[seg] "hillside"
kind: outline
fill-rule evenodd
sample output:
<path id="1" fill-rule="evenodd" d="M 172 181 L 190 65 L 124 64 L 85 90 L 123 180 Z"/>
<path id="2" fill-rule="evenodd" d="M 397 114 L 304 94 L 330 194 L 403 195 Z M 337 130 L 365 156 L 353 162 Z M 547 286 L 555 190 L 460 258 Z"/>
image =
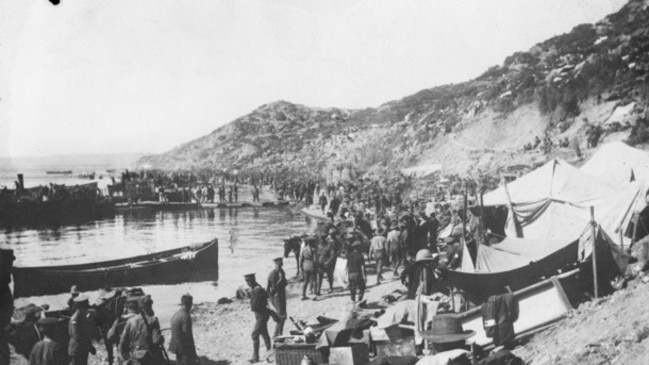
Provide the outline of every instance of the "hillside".
<path id="1" fill-rule="evenodd" d="M 281 165 L 298 170 L 320 171 L 339 163 L 353 163 L 359 170 L 379 171 L 385 168 L 401 168 L 432 163 L 443 163 L 445 173 L 463 173 L 479 167 L 482 171 L 512 165 L 532 165 L 557 154 L 574 159 L 574 144 L 586 149 L 588 131 L 600 125 L 605 139 L 625 139 L 633 145 L 649 141 L 649 122 L 647 118 L 647 102 L 649 95 L 649 0 L 632 0 L 619 11 L 594 24 L 579 24 L 568 33 L 554 37 L 506 58 L 502 65 L 492 67 L 475 79 L 462 83 L 439 86 L 376 107 L 359 110 L 313 108 L 282 101 L 266 104 L 202 137 L 179 146 L 164 154 L 143 157 L 138 164 L 166 169 L 213 168 L 263 169 Z M 524 151 L 525 144 L 533 143 L 537 135 L 542 141 L 546 135 L 554 142 L 569 140 L 570 146 L 543 152 L 539 147 Z"/>

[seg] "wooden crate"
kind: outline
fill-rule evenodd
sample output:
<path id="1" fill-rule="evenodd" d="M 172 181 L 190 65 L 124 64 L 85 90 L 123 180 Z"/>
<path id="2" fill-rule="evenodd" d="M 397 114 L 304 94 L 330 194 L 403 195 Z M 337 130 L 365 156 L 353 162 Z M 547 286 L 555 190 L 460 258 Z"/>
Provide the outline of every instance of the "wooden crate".
<path id="1" fill-rule="evenodd" d="M 345 347 L 334 347 L 330 348 L 329 360 L 329 364 L 342 365 L 365 365 L 369 363 L 369 354 L 368 347 L 363 344 L 356 345 Z"/>
<path id="2" fill-rule="evenodd" d="M 275 349 L 275 357 L 277 365 L 300 365 L 304 357 L 307 356 L 313 360 L 315 364 L 327 364 L 327 359 L 322 352 L 316 349 L 316 344 L 276 344 Z"/>

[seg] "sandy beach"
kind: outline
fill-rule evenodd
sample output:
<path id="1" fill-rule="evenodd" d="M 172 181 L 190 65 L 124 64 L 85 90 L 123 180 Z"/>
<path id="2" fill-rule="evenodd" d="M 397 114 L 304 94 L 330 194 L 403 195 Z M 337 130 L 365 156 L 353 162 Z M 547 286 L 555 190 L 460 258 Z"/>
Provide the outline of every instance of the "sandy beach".
<path id="1" fill-rule="evenodd" d="M 192 313 L 194 334 L 197 350 L 203 365 L 247 364 L 252 352 L 251 332 L 254 325 L 254 316 L 251 312 L 249 301 L 233 299 L 233 303 L 219 304 L 214 301 L 196 301 Z M 316 316 L 322 315 L 339 319 L 344 313 L 349 311 L 352 305 L 348 290 L 342 288 L 340 284 L 334 283 L 334 293 L 327 293 L 326 288 L 317 300 L 301 300 L 302 283 L 295 280 L 295 271 L 291 270 L 286 273 L 290 279 L 287 288 L 287 313 L 296 320 L 305 320 L 312 323 Z M 364 295 L 368 303 L 381 302 L 382 296 L 397 289 L 405 289 L 398 279 L 393 278 L 386 268 L 383 275 L 385 280 L 379 285 L 375 285 L 377 276 L 368 272 L 368 286 Z M 166 341 L 165 347 L 169 340 L 169 320 L 176 308 L 163 307 L 156 314 L 160 319 Z M 97 355 L 89 357 L 89 365 L 103 365 L 108 364 L 104 345 L 97 345 Z M 12 359 L 11 365 L 27 365 L 26 360 L 19 356 Z M 296 327 L 287 319 L 284 329 L 285 334 Z M 258 273 L 259 283 L 265 283 L 266 274 Z M 269 331 L 272 335 L 276 324 L 270 319 Z M 262 342 L 261 357 L 265 359 L 265 350 Z M 377 309 L 368 309 L 366 313 L 375 312 Z M 244 285 L 243 276 L 240 283 Z M 328 287 L 324 281 L 323 288 Z"/>

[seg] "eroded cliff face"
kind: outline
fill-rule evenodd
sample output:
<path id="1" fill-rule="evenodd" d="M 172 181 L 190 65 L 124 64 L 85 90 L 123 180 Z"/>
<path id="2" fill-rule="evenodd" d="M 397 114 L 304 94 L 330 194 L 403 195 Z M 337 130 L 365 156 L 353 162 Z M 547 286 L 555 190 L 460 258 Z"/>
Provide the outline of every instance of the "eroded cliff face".
<path id="1" fill-rule="evenodd" d="M 359 110 L 314 108 L 282 101 L 266 104 L 202 137 L 179 146 L 165 153 L 142 158 L 139 164 L 165 169 L 208 168 L 212 169 L 249 168 L 255 169 L 278 165 L 296 169 L 320 170 L 337 163 L 350 163 L 362 171 L 377 171 L 440 162 L 447 173 L 461 173 L 478 168 L 483 171 L 511 165 L 533 164 L 558 154 L 569 159 L 575 156 L 574 145 L 579 144 L 583 151 L 594 127 L 601 126 L 603 139 L 625 139 L 632 145 L 649 141 L 649 124 L 647 110 L 649 95 L 649 1 L 632 0 L 620 10 L 597 23 L 576 26 L 572 31 L 535 45 L 526 52 L 517 52 L 473 80 L 457 84 L 438 86 L 377 107 Z M 547 137 L 554 143 L 551 151 L 541 151 L 543 143 L 531 150 L 524 148 L 526 144 L 534 145 L 536 136 L 543 140 Z M 571 146 L 559 148 L 558 143 L 567 139 Z"/>

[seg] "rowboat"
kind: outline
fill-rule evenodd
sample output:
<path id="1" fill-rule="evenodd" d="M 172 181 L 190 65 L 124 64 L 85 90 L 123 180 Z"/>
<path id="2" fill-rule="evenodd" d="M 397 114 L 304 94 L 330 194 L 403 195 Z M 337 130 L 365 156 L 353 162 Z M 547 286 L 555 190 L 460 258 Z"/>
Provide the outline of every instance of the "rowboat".
<path id="1" fill-rule="evenodd" d="M 13 267 L 14 297 L 23 297 L 58 294 L 68 292 L 72 285 L 77 285 L 80 291 L 94 290 L 104 288 L 145 285 L 174 284 L 188 282 L 211 281 L 218 281 L 218 239 L 204 243 L 135 257 L 108 261 L 71 265 L 31 267 Z"/>

